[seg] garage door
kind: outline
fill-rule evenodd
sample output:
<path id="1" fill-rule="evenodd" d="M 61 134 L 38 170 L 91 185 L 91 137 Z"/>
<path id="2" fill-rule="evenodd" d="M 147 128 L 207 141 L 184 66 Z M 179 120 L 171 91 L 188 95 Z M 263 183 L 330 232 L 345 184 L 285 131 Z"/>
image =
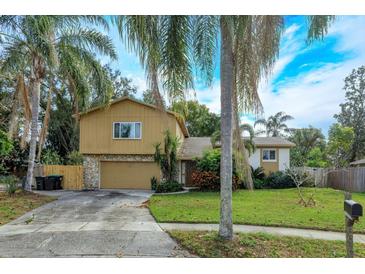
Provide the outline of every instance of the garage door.
<path id="1" fill-rule="evenodd" d="M 157 164 L 153 162 L 117 162 L 105 161 L 101 163 L 101 188 L 114 189 L 121 189 L 125 188 L 132 189 L 151 189 L 150 180 L 154 175 L 158 179 L 160 179 L 160 170 Z"/>

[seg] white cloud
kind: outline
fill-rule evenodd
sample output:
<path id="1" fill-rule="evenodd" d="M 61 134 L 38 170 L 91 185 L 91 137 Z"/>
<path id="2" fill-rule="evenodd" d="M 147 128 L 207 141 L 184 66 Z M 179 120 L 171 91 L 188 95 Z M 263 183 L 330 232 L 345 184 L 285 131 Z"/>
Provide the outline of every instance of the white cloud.
<path id="1" fill-rule="evenodd" d="M 336 37 L 336 50 L 341 53 L 346 52 L 354 53 L 354 57 L 339 63 L 331 63 L 323 64 L 320 68 L 303 73 L 293 78 L 285 79 L 285 82 L 281 81 L 278 86 L 274 86 L 279 91 L 273 94 L 274 87 L 270 81 L 267 83 L 262 83 L 259 93 L 263 103 L 266 117 L 282 110 L 296 118 L 288 123 L 291 127 L 303 127 L 311 125 L 323 128 L 325 134 L 330 123 L 334 122 L 333 115 L 339 111 L 339 104 L 344 101 L 343 80 L 353 69 L 361 65 L 365 64 L 365 35 L 359 35 L 358 29 L 362 29 L 365 24 L 365 17 L 342 17 L 330 28 L 329 37 Z M 290 50 L 277 61 L 271 80 L 275 79 L 290 61 L 303 51 L 297 52 Z M 287 42 L 292 44 L 296 42 L 288 40 Z"/>

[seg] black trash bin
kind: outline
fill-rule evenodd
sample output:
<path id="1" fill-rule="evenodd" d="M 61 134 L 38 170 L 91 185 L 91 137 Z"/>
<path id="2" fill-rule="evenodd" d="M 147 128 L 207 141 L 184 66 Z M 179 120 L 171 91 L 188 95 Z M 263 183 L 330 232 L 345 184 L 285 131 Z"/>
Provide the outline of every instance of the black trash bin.
<path id="1" fill-rule="evenodd" d="M 45 185 L 44 189 L 47 190 L 54 190 L 55 188 L 56 182 L 56 178 L 53 176 L 47 176 L 45 180 Z"/>
<path id="2" fill-rule="evenodd" d="M 45 183 L 46 177 L 42 176 L 37 176 L 36 178 L 35 176 L 36 182 L 36 189 L 39 190 L 45 190 Z"/>
<path id="3" fill-rule="evenodd" d="M 61 175 L 50 175 L 46 178 L 50 178 L 49 179 L 52 183 L 51 182 L 53 189 L 54 190 L 62 189 L 62 184 L 63 176 Z"/>

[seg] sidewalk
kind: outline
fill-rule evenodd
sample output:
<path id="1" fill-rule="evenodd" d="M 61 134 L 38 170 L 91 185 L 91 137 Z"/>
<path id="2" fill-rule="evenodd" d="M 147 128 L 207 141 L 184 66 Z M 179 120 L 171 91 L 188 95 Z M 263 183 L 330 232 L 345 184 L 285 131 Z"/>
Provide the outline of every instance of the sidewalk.
<path id="1" fill-rule="evenodd" d="M 278 227 L 258 226 L 252 225 L 233 225 L 234 232 L 251 233 L 263 232 L 275 235 L 284 236 L 295 236 L 314 239 L 331 240 L 338 240 L 345 241 L 345 232 L 337 232 L 317 230 L 307 229 L 290 228 Z M 201 231 L 218 231 L 218 224 L 209 224 L 177 223 L 159 223 L 160 227 L 164 230 L 177 230 L 194 231 L 192 230 Z M 365 234 L 354 234 L 354 242 L 361 243 L 365 243 Z"/>

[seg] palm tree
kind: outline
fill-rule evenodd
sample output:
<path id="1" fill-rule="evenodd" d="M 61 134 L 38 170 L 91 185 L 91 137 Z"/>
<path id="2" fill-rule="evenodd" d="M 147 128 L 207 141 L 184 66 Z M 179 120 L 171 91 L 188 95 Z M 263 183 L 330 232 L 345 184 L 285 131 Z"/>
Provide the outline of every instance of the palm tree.
<path id="1" fill-rule="evenodd" d="M 145 67 L 150 80 L 155 74 L 155 84 L 159 82 L 157 75 L 162 79 L 164 89 L 168 91 L 170 97 L 184 96 L 184 91 L 192 86 L 192 62 L 194 62 L 208 84 L 212 82 L 217 39 L 220 33 L 220 57 L 221 107 L 221 169 L 220 173 L 221 183 L 221 203 L 219 235 L 226 239 L 231 239 L 233 234 L 232 225 L 232 165 L 233 125 L 235 130 L 235 149 L 242 151 L 236 155 L 244 155 L 237 163 L 246 163 L 246 176 L 251 172 L 247 164 L 247 157 L 240 134 L 238 114 L 239 111 L 253 111 L 257 113 L 263 111 L 257 90 L 259 80 L 270 72 L 278 53 L 280 38 L 283 26 L 283 17 L 277 16 L 159 16 L 143 19 L 141 15 L 131 19 L 132 24 L 123 25 L 123 17 L 117 18 L 120 34 L 127 28 L 126 39 L 138 54 Z M 308 38 L 309 42 L 322 36 L 326 33 L 329 24 L 332 20 L 333 16 L 310 16 Z M 149 26 L 145 20 L 155 20 Z M 153 62 L 147 62 L 152 58 Z"/>
<path id="2" fill-rule="evenodd" d="M 283 136 L 283 133 L 289 133 L 290 129 L 288 127 L 285 122 L 294 119 L 292 116 L 288 115 L 281 111 L 282 112 L 279 112 L 274 115 L 270 116 L 267 120 L 263 119 L 256 120 L 254 125 L 255 127 L 258 125 L 263 125 L 266 129 L 262 131 L 265 132 L 267 136 L 272 136 L 274 137 Z"/>
<path id="3" fill-rule="evenodd" d="M 324 150 L 325 142 L 325 138 L 320 129 L 310 126 L 307 128 L 303 128 L 295 129 L 291 130 L 291 135 L 288 139 L 296 144 L 296 149 L 298 149 L 303 157 L 306 158 L 311 149 L 312 149 L 317 146 Z"/>
<path id="4" fill-rule="evenodd" d="M 76 85 L 73 79 L 80 79 L 80 73 L 81 65 L 76 62 L 81 60 L 85 63 L 94 64 L 95 75 L 99 72 L 100 77 L 102 75 L 96 63 L 92 61 L 95 52 L 116 58 L 116 54 L 110 39 L 106 36 L 93 29 L 88 29 L 82 26 L 83 23 L 108 26 L 103 17 L 96 16 L 0 16 L 0 30 L 2 49 L 2 57 L 3 61 L 1 70 L 6 71 L 22 64 L 29 74 L 28 78 L 28 82 L 31 98 L 31 134 L 29 152 L 28 167 L 26 185 L 25 189 L 31 191 L 31 188 L 38 135 L 38 123 L 40 94 L 41 86 L 46 77 L 47 73 L 53 73 L 58 70 L 68 77 L 69 84 L 74 87 L 74 96 L 78 97 L 77 90 L 82 92 L 85 85 Z M 59 65 L 66 62 L 68 66 Z M 102 81 L 99 85 L 103 85 L 106 81 Z"/>

